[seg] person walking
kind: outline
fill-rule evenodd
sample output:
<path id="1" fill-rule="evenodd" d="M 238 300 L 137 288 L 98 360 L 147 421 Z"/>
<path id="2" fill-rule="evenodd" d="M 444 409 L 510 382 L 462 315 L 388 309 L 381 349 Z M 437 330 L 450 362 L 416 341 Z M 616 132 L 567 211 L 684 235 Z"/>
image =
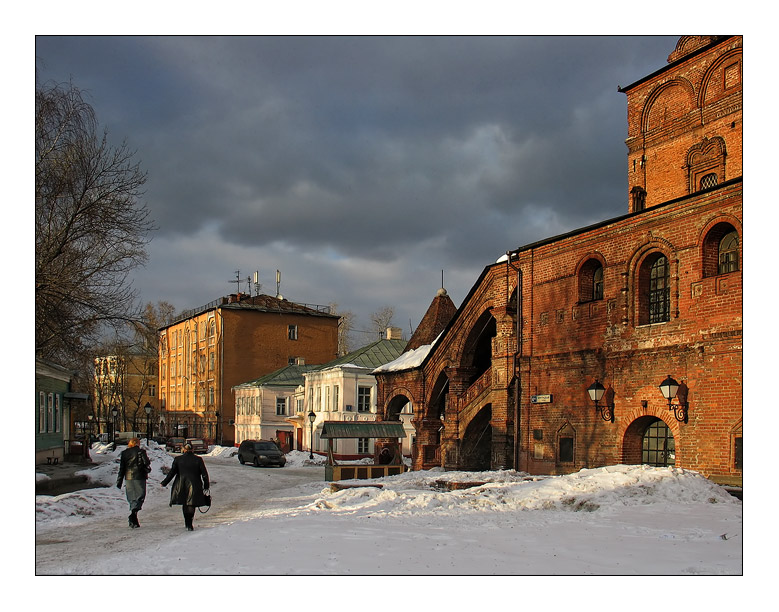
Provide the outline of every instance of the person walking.
<path id="1" fill-rule="evenodd" d="M 193 531 L 193 520 L 196 507 L 208 505 L 204 491 L 209 490 L 209 477 L 203 459 L 192 452 L 192 445 L 187 443 L 182 446 L 182 454 L 175 458 L 170 471 L 166 477 L 161 481 L 161 485 L 165 486 L 175 477 L 171 492 L 169 506 L 182 505 L 185 526 L 188 531 Z"/>
<path id="2" fill-rule="evenodd" d="M 128 447 L 120 454 L 120 464 L 117 481 L 117 488 L 121 489 L 123 480 L 125 482 L 126 496 L 131 514 L 128 516 L 129 527 L 134 529 L 140 527 L 137 514 L 142 508 L 146 493 L 146 483 L 148 475 L 151 470 L 151 465 L 146 451 L 140 448 L 140 439 L 135 437 L 128 440 Z"/>

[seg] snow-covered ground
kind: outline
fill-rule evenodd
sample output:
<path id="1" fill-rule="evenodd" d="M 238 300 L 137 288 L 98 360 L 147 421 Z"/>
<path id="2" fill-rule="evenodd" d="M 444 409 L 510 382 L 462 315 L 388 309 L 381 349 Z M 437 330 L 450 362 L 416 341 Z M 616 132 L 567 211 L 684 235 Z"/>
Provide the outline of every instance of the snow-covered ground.
<path id="1" fill-rule="evenodd" d="M 623 575 L 646 576 L 741 575 L 743 559 L 742 502 L 695 472 L 680 469 L 622 465 L 586 470 L 560 477 L 534 477 L 515 471 L 477 472 L 419 471 L 357 484 L 382 484 L 332 492 L 321 465 L 312 465 L 305 453 L 291 452 L 285 469 L 260 469 L 239 465 L 233 448 L 213 447 L 205 459 L 212 481 L 213 506 L 207 514 L 196 514 L 194 533 L 184 531 L 179 507 L 168 508 L 169 489 L 158 486 L 173 458 L 154 444 L 148 450 L 153 466 L 139 531 L 126 528 L 127 502 L 115 485 L 120 447 L 112 452 L 95 444 L 91 454 L 97 465 L 84 471 L 90 479 L 109 485 L 56 496 L 36 496 L 36 574 L 252 575 L 343 576 L 552 576 Z M 451 491 L 446 481 L 486 483 Z M 59 545 L 65 533 L 70 545 Z"/>

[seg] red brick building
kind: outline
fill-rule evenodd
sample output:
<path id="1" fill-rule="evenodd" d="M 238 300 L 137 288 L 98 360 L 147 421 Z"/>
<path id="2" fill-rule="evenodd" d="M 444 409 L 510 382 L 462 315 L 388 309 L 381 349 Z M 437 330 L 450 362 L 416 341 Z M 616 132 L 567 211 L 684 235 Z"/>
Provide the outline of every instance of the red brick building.
<path id="1" fill-rule="evenodd" d="M 407 368 L 389 368 L 377 373 L 379 406 L 385 419 L 393 419 L 399 405 L 412 401 L 417 436 L 413 468 L 487 469 L 514 468 L 538 474 L 560 474 L 613 463 L 671 465 L 697 470 L 718 482 L 740 484 L 742 475 L 742 37 L 683 37 L 662 69 L 621 90 L 628 98 L 628 214 L 518 248 L 485 269 L 438 339 L 430 335 L 416 344 L 433 343 Z M 670 376 L 679 386 L 671 405 L 661 393 L 660 385 Z M 598 381 L 603 393 L 596 406 L 588 391 Z"/>

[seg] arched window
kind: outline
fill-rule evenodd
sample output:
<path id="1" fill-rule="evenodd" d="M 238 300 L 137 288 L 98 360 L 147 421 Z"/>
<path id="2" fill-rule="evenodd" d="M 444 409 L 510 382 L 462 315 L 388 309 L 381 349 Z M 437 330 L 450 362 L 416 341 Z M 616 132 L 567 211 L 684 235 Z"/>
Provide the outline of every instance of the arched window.
<path id="1" fill-rule="evenodd" d="M 596 259 L 590 259 L 581 266 L 579 273 L 579 302 L 586 302 L 603 299 L 604 295 L 604 273 L 602 263 Z"/>
<path id="2" fill-rule="evenodd" d="M 651 265 L 650 270 L 648 303 L 649 307 L 649 323 L 667 322 L 670 318 L 670 279 L 668 262 L 665 256 L 659 256 Z"/>
<path id="3" fill-rule="evenodd" d="M 718 273 L 722 274 L 739 270 L 739 244 L 737 231 L 733 230 L 725 235 L 719 242 L 718 255 Z"/>
<path id="4" fill-rule="evenodd" d="M 740 243 L 738 232 L 732 224 L 725 220 L 714 225 L 708 231 L 703 241 L 702 248 L 702 271 L 704 277 L 711 277 L 740 270 L 740 259 L 739 255 Z"/>
<path id="5" fill-rule="evenodd" d="M 662 253 L 656 252 L 646 257 L 641 265 L 638 275 L 637 307 L 638 311 L 637 323 L 641 325 L 665 322 L 670 320 L 670 272 L 668 260 Z"/>
<path id="6" fill-rule="evenodd" d="M 666 424 L 661 419 L 656 419 L 647 427 L 642 437 L 642 463 L 658 467 L 673 467 L 675 464 L 675 442 L 672 433 Z"/>

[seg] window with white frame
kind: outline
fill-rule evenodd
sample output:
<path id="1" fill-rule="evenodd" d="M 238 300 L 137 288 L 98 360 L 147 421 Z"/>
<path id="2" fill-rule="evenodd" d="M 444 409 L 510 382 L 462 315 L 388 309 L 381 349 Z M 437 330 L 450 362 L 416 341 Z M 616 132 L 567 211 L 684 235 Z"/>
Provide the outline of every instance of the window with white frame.
<path id="1" fill-rule="evenodd" d="M 289 325 L 288 328 L 288 336 L 289 340 L 297 340 L 298 338 L 298 326 L 296 325 Z"/>
<path id="2" fill-rule="evenodd" d="M 370 452 L 369 449 L 370 438 L 358 438 L 357 446 L 357 450 L 358 454 L 367 454 Z"/>
<path id="3" fill-rule="evenodd" d="M 276 415 L 281 416 L 286 415 L 287 409 L 286 411 L 287 402 L 286 397 L 276 397 Z"/>
<path id="4" fill-rule="evenodd" d="M 53 432 L 53 423 L 54 401 L 54 395 L 51 393 L 48 394 L 47 419 L 47 425 L 46 432 Z"/>
<path id="5" fill-rule="evenodd" d="M 55 394 L 54 399 L 55 403 L 54 408 L 54 427 L 56 432 L 61 432 L 61 397 L 59 394 Z"/>
<path id="6" fill-rule="evenodd" d="M 367 387 L 360 386 L 358 389 L 358 412 L 369 412 L 371 405 L 371 387 Z"/>
<path id="7" fill-rule="evenodd" d="M 39 394 L 39 433 L 45 433 L 46 429 L 46 397 L 45 393 L 41 391 Z"/>
<path id="8" fill-rule="evenodd" d="M 326 411 L 330 411 L 330 399 L 331 401 L 330 393 L 330 389 L 329 385 L 325 387 L 325 409 Z"/>
<path id="9" fill-rule="evenodd" d="M 334 385 L 333 390 L 333 410 L 338 412 L 339 408 L 339 385 Z"/>

